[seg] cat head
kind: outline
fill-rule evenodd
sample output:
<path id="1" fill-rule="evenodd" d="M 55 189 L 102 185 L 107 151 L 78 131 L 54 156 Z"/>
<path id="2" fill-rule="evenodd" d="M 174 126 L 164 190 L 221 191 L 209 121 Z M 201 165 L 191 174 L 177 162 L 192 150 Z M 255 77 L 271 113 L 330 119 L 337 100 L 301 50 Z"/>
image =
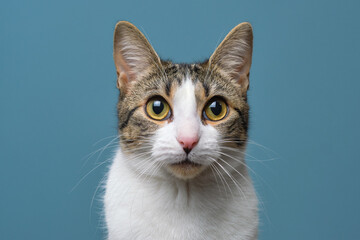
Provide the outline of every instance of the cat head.
<path id="1" fill-rule="evenodd" d="M 252 26 L 248 23 L 241 23 L 230 32 L 207 61 L 193 64 L 178 64 L 161 60 L 143 34 L 131 23 L 122 21 L 116 25 L 114 37 L 114 57 L 117 74 L 117 86 L 120 91 L 118 106 L 118 126 L 122 151 L 130 166 L 138 173 L 157 176 L 164 174 L 170 174 L 181 179 L 190 179 L 205 174 L 206 170 L 220 171 L 241 164 L 247 138 L 249 107 L 247 103 L 247 92 L 249 85 L 249 76 L 252 54 Z"/>

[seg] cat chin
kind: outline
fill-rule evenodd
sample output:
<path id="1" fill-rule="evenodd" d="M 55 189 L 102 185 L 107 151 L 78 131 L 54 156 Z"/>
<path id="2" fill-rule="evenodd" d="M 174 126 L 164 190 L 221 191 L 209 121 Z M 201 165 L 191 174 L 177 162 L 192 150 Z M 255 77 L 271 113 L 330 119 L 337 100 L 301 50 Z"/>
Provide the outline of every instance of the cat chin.
<path id="1" fill-rule="evenodd" d="M 192 162 L 188 161 L 190 160 L 186 160 L 179 163 L 171 164 L 167 166 L 167 170 L 173 175 L 178 178 L 185 180 L 193 179 L 206 169 L 206 166 Z"/>

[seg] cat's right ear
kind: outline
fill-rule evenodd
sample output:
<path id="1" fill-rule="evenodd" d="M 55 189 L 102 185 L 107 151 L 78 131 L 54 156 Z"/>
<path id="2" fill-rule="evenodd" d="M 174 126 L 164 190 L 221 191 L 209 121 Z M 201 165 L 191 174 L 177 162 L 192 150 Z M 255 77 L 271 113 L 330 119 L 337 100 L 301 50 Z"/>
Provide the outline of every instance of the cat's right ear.
<path id="1" fill-rule="evenodd" d="M 146 75 L 151 68 L 152 67 L 157 65 L 160 66 L 161 64 L 160 59 L 150 44 L 142 33 L 132 24 L 128 22 L 124 21 L 119 21 L 116 25 L 114 33 L 114 60 L 118 77 L 117 82 L 117 88 L 126 90 L 128 85 L 133 81 L 141 78 L 141 76 Z"/>

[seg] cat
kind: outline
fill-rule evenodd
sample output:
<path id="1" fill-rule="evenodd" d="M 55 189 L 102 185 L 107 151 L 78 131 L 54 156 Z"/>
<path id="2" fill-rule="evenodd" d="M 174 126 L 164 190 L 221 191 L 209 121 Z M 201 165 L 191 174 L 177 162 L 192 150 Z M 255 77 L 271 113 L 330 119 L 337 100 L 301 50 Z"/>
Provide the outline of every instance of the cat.
<path id="1" fill-rule="evenodd" d="M 248 173 L 244 157 L 248 132 L 249 107 L 247 101 L 253 41 L 252 26 L 248 23 L 242 23 L 232 29 L 206 62 L 191 64 L 176 64 L 170 61 L 161 60 L 143 34 L 129 22 L 122 21 L 116 24 L 114 35 L 114 58 L 117 74 L 117 87 L 120 92 L 117 108 L 118 116 L 119 146 L 109 170 L 106 182 L 104 200 L 105 218 L 109 240 L 131 239 L 168 240 L 232 239 L 251 240 L 257 239 L 258 225 L 258 203 L 254 188 Z"/>

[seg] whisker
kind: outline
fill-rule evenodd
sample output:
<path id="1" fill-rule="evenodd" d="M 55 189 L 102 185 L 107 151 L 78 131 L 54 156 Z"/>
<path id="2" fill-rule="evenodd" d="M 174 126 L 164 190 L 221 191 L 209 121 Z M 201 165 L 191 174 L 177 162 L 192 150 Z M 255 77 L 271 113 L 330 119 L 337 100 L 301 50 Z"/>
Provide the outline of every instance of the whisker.
<path id="1" fill-rule="evenodd" d="M 81 178 L 78 182 L 70 191 L 70 193 L 74 190 L 75 190 L 76 187 L 90 174 L 98 168 L 106 163 L 107 163 L 112 159 L 108 159 L 99 164 L 86 174 Z"/>
<path id="2" fill-rule="evenodd" d="M 218 175 L 223 186 L 224 191 L 225 189 L 225 194 L 226 198 L 228 198 L 227 191 L 224 181 L 223 177 L 220 171 L 215 165 L 212 164 L 209 166 L 213 167 L 214 170 L 217 174 Z"/>
<path id="3" fill-rule="evenodd" d="M 224 177 L 225 176 L 221 176 L 224 178 L 225 183 L 227 186 L 229 190 L 231 195 L 233 196 L 231 197 L 234 197 L 233 193 L 230 187 L 230 185 L 229 185 Z M 226 170 L 221 166 L 223 165 L 221 165 L 216 161 L 214 161 L 215 163 L 219 165 L 221 169 L 222 169 L 228 174 Z"/>
<path id="4" fill-rule="evenodd" d="M 221 192 L 221 190 L 218 182 L 217 177 L 213 169 L 213 167 L 214 166 L 210 165 L 210 168 L 215 178 L 216 183 L 219 191 L 220 194 Z"/>
<path id="5" fill-rule="evenodd" d="M 100 152 L 95 162 L 97 162 L 100 157 L 105 150 L 111 147 L 113 147 L 118 146 L 117 142 L 116 145 L 112 146 L 114 143 L 115 145 L 114 141 L 120 137 L 118 136 L 114 137 L 109 143 L 102 147 L 96 150 L 82 158 L 82 160 L 86 158 L 86 159 L 81 168 L 82 170 L 84 167 L 93 156 L 99 152 Z M 107 138 L 109 138 L 108 136 Z"/>
<path id="6" fill-rule="evenodd" d="M 254 144 L 252 145 L 258 146 L 264 149 L 265 150 L 269 151 L 276 155 L 278 155 L 278 153 L 271 149 L 265 146 L 258 143 L 253 140 L 248 140 L 249 145 L 250 144 Z"/>
<path id="7" fill-rule="evenodd" d="M 139 174 L 141 175 L 138 175 L 138 178 L 142 179 L 141 178 L 146 172 L 151 170 L 156 166 L 156 162 L 151 162 L 150 160 L 150 165 Z M 144 165 L 149 162 L 150 159 L 145 159 L 144 162 L 146 162 Z"/>
<path id="8" fill-rule="evenodd" d="M 243 196 L 246 200 L 246 198 L 245 194 L 237 182 L 229 172 L 218 162 L 216 162 L 229 177 L 233 182 L 239 191 Z M 233 193 L 232 196 L 234 197 Z M 232 194 L 232 191 L 231 192 Z"/>
<path id="9" fill-rule="evenodd" d="M 143 168 L 147 163 L 148 165 L 148 161 L 152 158 L 150 157 L 144 159 L 140 158 L 142 159 L 138 159 L 136 160 L 141 160 L 139 163 L 135 164 L 136 171 L 137 171 L 141 173 L 142 166 Z M 147 170 L 146 168 L 145 171 Z"/>
<path id="10" fill-rule="evenodd" d="M 243 165 L 244 166 L 254 174 L 254 176 L 255 176 L 259 179 L 266 185 L 269 187 L 270 187 L 263 178 L 256 173 L 253 169 L 242 161 L 230 155 L 226 154 L 222 152 L 217 152 L 220 154 L 226 156 Z"/>
<path id="11" fill-rule="evenodd" d="M 104 175 L 97 186 L 91 200 L 89 212 L 90 212 L 89 218 L 89 222 L 91 220 L 92 212 L 92 207 L 97 193 L 101 186 L 105 184 L 105 181 L 104 181 L 107 176 L 108 175 Z"/>
<path id="12" fill-rule="evenodd" d="M 218 159 L 223 162 L 230 167 L 237 173 L 245 180 L 247 184 L 252 185 L 247 178 L 236 169 L 224 160 L 221 158 Z"/>
<path id="13" fill-rule="evenodd" d="M 255 160 L 259 160 L 258 159 L 252 156 L 244 151 L 242 151 L 239 149 L 229 147 L 223 146 L 220 147 L 223 149 L 224 149 L 239 153 L 243 154 L 248 157 L 249 157 Z M 251 161 L 253 161 L 252 159 Z"/>
<path id="14" fill-rule="evenodd" d="M 106 137 L 99 140 L 92 145 L 95 146 L 106 139 L 113 138 L 113 137 L 117 137 L 118 139 L 118 135 L 113 135 Z"/>

